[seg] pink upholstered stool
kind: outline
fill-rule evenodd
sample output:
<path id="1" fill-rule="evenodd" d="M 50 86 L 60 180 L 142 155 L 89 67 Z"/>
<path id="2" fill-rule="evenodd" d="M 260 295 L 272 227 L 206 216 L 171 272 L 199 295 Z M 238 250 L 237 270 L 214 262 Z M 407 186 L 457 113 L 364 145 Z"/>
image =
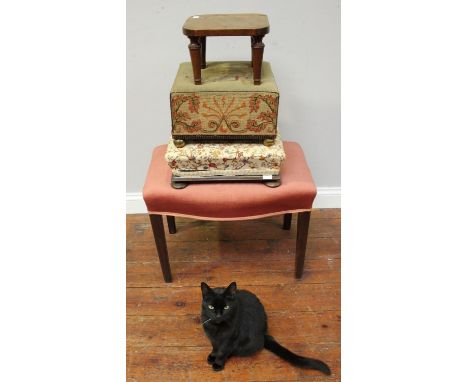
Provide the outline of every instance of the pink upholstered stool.
<path id="1" fill-rule="evenodd" d="M 174 216 L 186 217 L 207 220 L 242 220 L 253 219 L 280 214 L 284 214 L 283 229 L 290 229 L 292 213 L 298 213 L 295 266 L 295 278 L 301 278 L 303 270 L 310 216 L 313 202 L 317 191 L 302 150 L 298 143 L 285 141 L 284 146 L 286 157 L 283 163 L 281 173 L 281 186 L 274 188 L 270 188 L 261 183 L 209 183 L 191 184 L 184 189 L 172 189 L 171 184 L 171 171 L 164 158 L 166 150 L 166 145 L 158 146 L 154 150 L 143 191 L 143 195 L 150 218 L 163 275 L 166 282 L 171 282 L 172 278 L 168 256 L 162 216 L 166 214 L 170 233 L 175 233 L 176 229 Z"/>

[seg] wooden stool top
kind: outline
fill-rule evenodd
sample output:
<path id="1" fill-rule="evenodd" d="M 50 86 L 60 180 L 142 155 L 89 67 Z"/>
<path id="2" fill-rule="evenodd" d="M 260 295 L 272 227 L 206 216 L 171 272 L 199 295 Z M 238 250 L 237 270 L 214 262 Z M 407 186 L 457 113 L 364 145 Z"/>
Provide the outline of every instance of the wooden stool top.
<path id="1" fill-rule="evenodd" d="M 183 34 L 189 36 L 263 36 L 269 32 L 269 23 L 267 15 L 261 14 L 207 14 L 191 16 L 187 19 L 183 26 Z"/>

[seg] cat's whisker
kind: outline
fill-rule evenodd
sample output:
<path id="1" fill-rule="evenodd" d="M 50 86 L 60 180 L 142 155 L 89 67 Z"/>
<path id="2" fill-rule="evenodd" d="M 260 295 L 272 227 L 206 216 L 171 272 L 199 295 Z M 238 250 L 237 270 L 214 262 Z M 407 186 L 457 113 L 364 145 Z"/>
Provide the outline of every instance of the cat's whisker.
<path id="1" fill-rule="evenodd" d="M 201 324 L 202 325 L 203 325 L 209 321 L 213 319 L 211 318 L 208 319 Z"/>

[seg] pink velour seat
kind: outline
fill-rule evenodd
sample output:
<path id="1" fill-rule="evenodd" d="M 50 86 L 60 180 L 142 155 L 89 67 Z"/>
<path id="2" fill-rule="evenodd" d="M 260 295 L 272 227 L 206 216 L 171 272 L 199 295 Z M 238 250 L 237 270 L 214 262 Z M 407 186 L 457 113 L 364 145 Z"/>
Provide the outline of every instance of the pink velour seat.
<path id="1" fill-rule="evenodd" d="M 152 158 L 143 191 L 143 195 L 149 214 L 155 214 L 190 217 L 199 219 L 216 220 L 235 220 L 252 219 L 272 215 L 297 212 L 310 211 L 317 191 L 302 150 L 298 143 L 285 141 L 284 146 L 286 157 L 281 168 L 281 186 L 274 188 L 270 188 L 261 183 L 248 182 L 230 183 L 202 183 L 190 184 L 184 189 L 172 189 L 171 184 L 171 170 L 165 160 L 166 145 L 159 146 L 154 149 Z"/>
<path id="2" fill-rule="evenodd" d="M 283 229 L 290 229 L 292 214 L 298 212 L 295 265 L 295 278 L 301 278 L 303 271 L 311 207 L 317 191 L 300 145 L 294 142 L 283 142 L 286 158 L 281 167 L 281 185 L 276 188 L 270 188 L 261 183 L 246 182 L 232 183 L 205 183 L 189 184 L 185 189 L 173 189 L 171 185 L 171 170 L 165 160 L 166 145 L 159 146 L 154 149 L 143 192 L 143 196 L 149 213 L 152 228 L 163 275 L 165 282 L 171 282 L 172 278 L 162 216 L 166 215 L 170 234 L 176 233 L 175 216 L 180 216 L 210 220 L 238 220 L 253 219 L 273 215 L 284 214 Z"/>

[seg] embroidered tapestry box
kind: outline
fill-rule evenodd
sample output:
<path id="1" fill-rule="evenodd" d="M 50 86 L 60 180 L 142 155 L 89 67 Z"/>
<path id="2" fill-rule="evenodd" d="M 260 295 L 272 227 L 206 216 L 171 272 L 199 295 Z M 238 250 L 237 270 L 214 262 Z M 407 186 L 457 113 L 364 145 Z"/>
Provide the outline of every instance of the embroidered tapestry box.
<path id="1" fill-rule="evenodd" d="M 258 85 L 253 85 L 251 62 L 231 61 L 229 62 L 208 62 L 206 69 L 203 69 L 203 82 L 200 86 L 193 83 L 192 64 L 188 62 L 180 64 L 177 75 L 171 90 L 170 100 L 172 124 L 172 137 L 177 140 L 183 140 L 184 142 L 176 142 L 180 148 L 186 142 L 195 141 L 230 141 L 261 142 L 267 139 L 266 144 L 272 144 L 277 134 L 277 119 L 279 100 L 279 93 L 269 62 L 263 62 L 262 69 L 262 83 Z"/>
<path id="2" fill-rule="evenodd" d="M 227 176 L 242 175 L 279 175 L 281 164 L 285 158 L 285 154 L 282 142 L 279 136 L 275 140 L 273 145 L 268 147 L 260 143 L 191 143 L 186 145 L 182 148 L 177 148 L 172 139 L 169 141 L 165 158 L 172 170 L 173 175 L 189 177 L 190 176 L 214 176 L 223 175 Z"/>

